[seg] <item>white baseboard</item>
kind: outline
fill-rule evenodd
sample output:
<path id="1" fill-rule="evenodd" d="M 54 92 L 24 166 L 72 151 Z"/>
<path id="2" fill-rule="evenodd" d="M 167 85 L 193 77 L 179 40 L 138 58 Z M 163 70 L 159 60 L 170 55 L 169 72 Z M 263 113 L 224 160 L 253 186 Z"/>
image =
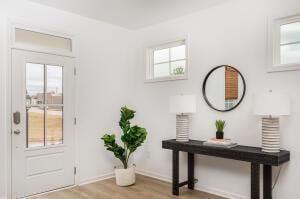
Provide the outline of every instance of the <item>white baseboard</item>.
<path id="1" fill-rule="evenodd" d="M 217 189 L 200 186 L 197 186 L 196 184 L 195 189 L 196 190 L 208 193 L 219 196 L 232 199 L 248 199 L 248 197 L 242 196 L 237 194 L 229 193 L 225 191 L 219 190 Z M 136 170 L 136 173 L 142 175 L 150 177 L 166 182 L 171 183 L 172 181 L 171 177 L 167 176 L 164 176 L 150 172 L 142 170 Z"/>
<path id="2" fill-rule="evenodd" d="M 222 190 L 211 188 L 200 186 L 195 186 L 195 190 L 196 190 L 208 193 L 219 196 L 231 199 L 249 199 L 249 198 L 238 194 L 232 193 L 227 192 Z"/>
<path id="3" fill-rule="evenodd" d="M 228 192 L 212 188 L 205 187 L 196 185 L 195 188 L 195 190 L 201 191 L 227 198 L 234 199 L 248 199 L 248 197 L 247 197 L 232 193 L 228 193 Z M 136 173 L 138 174 L 146 176 L 160 180 L 166 182 L 170 183 L 172 182 L 172 178 L 170 176 L 166 176 L 143 170 L 138 170 L 137 168 Z M 111 173 L 106 174 L 91 178 L 80 180 L 80 182 L 79 186 L 80 186 L 92 183 L 99 181 L 106 180 L 104 179 L 109 179 L 114 177 L 114 173 L 113 172 Z M 5 198 L 0 198 L 1 199 L 7 199 Z"/>
<path id="4" fill-rule="evenodd" d="M 172 178 L 168 176 L 159 175 L 154 173 L 142 170 L 136 170 L 136 173 L 142 175 L 153 178 L 166 182 L 170 183 L 172 182 Z"/>
<path id="5" fill-rule="evenodd" d="M 64 190 L 74 188 L 72 187 L 76 187 L 76 185 L 70 185 L 72 186 L 68 186 L 66 187 L 60 188 L 53 190 L 41 193 L 26 197 L 22 197 L 21 199 L 29 199 L 34 198 L 45 195 L 52 193 L 57 192 Z"/>
<path id="6" fill-rule="evenodd" d="M 79 186 L 80 186 L 92 183 L 99 181 L 100 181 L 112 178 L 114 177 L 114 173 L 112 173 L 114 172 L 98 176 L 91 178 L 80 180 Z"/>
<path id="7" fill-rule="evenodd" d="M 72 188 L 78 186 L 80 186 L 88 184 L 95 182 L 100 181 L 114 177 L 114 173 L 110 173 L 103 175 L 87 179 L 81 180 L 79 185 L 74 185 L 58 189 L 57 189 L 43 193 L 34 195 L 34 197 L 38 196 L 42 196 L 50 193 L 57 192 L 63 190 Z M 6 199 L 5 196 L 4 198 L 0 198 L 1 199 Z"/>

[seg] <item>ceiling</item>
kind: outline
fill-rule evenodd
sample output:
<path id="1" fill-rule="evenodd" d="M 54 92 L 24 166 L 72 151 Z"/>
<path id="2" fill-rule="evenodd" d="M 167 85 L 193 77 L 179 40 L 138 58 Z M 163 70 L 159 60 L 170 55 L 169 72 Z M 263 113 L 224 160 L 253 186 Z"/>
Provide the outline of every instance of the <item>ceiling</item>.
<path id="1" fill-rule="evenodd" d="M 30 0 L 34 2 L 63 10 L 99 20 L 124 27 L 130 29 L 139 29 L 151 25 L 189 14 L 193 12 L 197 11 L 219 4 L 229 0 Z"/>

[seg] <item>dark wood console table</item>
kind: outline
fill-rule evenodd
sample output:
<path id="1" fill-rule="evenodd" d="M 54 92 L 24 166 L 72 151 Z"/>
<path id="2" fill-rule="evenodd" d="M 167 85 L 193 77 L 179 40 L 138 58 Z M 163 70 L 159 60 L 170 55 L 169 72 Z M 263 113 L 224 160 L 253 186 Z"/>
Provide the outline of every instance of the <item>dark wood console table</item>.
<path id="1" fill-rule="evenodd" d="M 290 160 L 290 152 L 283 150 L 278 153 L 266 153 L 261 151 L 261 148 L 256 147 L 242 146 L 238 146 L 228 149 L 206 146 L 203 145 L 203 141 L 190 140 L 189 142 L 178 142 L 175 140 L 166 140 L 162 142 L 162 147 L 165 149 L 169 149 L 173 151 L 173 166 L 172 164 L 173 171 L 172 190 L 174 195 L 179 195 L 179 188 L 183 186 L 188 185 L 188 189 L 194 189 L 195 180 L 194 175 L 194 154 L 199 154 L 218 157 L 249 162 L 251 163 L 251 199 L 260 199 L 260 165 L 263 164 L 263 199 L 272 199 L 272 166 L 278 166 Z M 179 153 L 180 151 L 188 153 L 188 180 L 184 182 L 179 182 Z"/>

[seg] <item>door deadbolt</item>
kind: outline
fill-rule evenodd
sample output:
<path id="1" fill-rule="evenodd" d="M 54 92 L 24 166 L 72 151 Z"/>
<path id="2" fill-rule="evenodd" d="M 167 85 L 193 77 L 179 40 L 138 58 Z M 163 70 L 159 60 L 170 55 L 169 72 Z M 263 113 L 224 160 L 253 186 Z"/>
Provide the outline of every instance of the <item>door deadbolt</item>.
<path id="1" fill-rule="evenodd" d="M 21 121 L 20 120 L 20 113 L 21 112 L 17 111 L 13 113 L 13 120 L 14 124 L 18 125 L 18 123 L 19 125 Z"/>

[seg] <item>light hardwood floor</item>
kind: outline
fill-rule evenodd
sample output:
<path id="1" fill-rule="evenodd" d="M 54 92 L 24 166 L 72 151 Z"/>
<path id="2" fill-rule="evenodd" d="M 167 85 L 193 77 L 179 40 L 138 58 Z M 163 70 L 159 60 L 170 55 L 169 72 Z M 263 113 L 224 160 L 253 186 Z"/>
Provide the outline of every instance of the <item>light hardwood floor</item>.
<path id="1" fill-rule="evenodd" d="M 76 187 L 69 189 L 59 191 L 37 197 L 34 199 L 175 199 L 173 198 L 180 199 L 224 199 L 224 198 L 216 196 L 206 193 L 194 190 L 194 191 L 183 188 L 180 189 L 180 197 L 171 195 L 171 184 L 164 182 L 151 178 L 145 176 L 137 175 L 137 182 L 135 185 L 127 187 L 119 187 L 115 185 L 115 179 L 111 179 L 105 180 L 82 186 Z"/>

